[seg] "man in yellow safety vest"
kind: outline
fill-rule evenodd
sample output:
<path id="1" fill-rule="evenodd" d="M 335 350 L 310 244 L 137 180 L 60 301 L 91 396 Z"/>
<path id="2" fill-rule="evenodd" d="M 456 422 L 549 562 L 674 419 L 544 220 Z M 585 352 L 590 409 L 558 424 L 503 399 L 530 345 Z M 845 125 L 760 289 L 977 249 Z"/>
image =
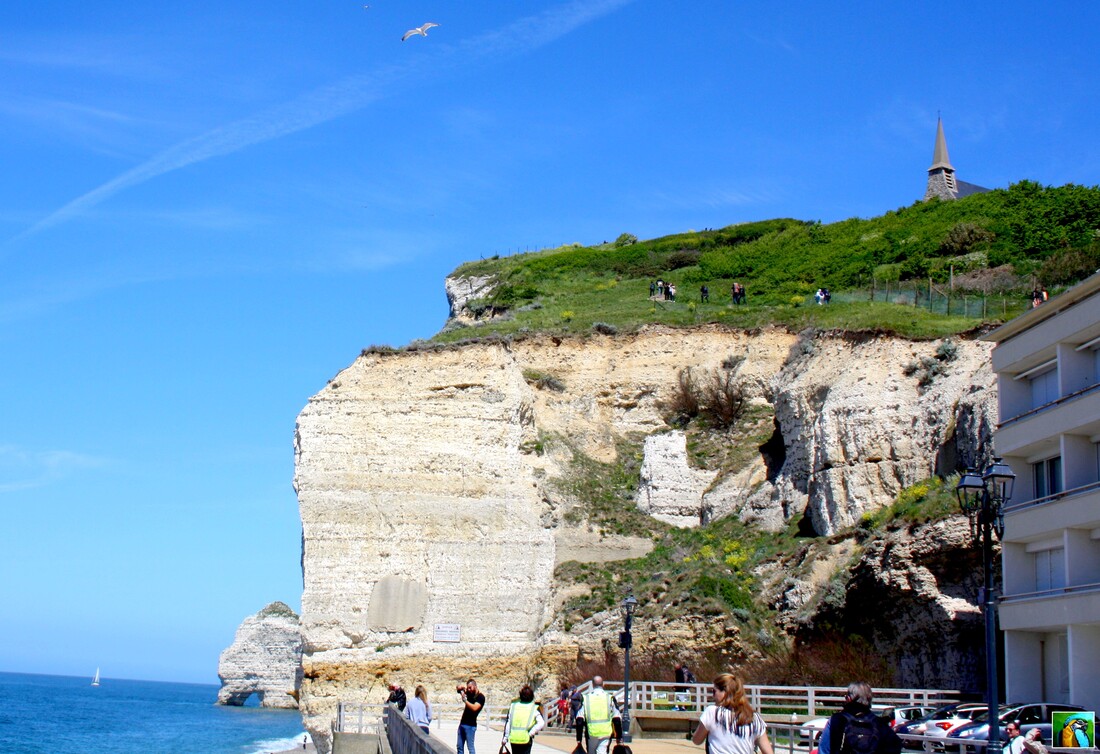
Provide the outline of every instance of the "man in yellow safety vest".
<path id="1" fill-rule="evenodd" d="M 592 689 L 583 695 L 582 709 L 577 713 L 576 728 L 576 739 L 579 745 L 582 740 L 582 733 L 588 736 L 587 754 L 607 754 L 609 742 L 613 735 L 617 742 L 622 740 L 622 727 L 621 714 L 612 697 L 603 687 L 603 679 L 600 675 L 592 678 Z"/>
<path id="2" fill-rule="evenodd" d="M 518 701 L 513 701 L 509 708 L 504 731 L 504 738 L 511 746 L 512 754 L 530 754 L 534 735 L 545 727 L 545 719 L 534 700 L 533 690 L 528 684 L 521 688 Z"/>

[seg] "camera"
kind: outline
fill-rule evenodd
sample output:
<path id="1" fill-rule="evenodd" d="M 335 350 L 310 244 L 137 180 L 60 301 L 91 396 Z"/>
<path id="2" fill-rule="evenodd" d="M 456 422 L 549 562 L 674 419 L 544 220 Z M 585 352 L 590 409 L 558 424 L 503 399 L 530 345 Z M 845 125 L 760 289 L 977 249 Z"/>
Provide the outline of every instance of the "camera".
<path id="1" fill-rule="evenodd" d="M 458 685 L 456 688 L 456 692 L 460 694 L 464 694 L 465 692 L 465 687 L 462 685 Z"/>

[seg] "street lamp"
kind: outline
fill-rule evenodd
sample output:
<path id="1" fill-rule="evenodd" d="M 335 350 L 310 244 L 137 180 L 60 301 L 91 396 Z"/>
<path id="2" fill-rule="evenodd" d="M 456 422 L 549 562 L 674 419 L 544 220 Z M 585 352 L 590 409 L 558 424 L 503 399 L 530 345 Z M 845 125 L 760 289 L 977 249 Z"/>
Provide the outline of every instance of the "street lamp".
<path id="1" fill-rule="evenodd" d="M 988 709 L 988 745 L 993 748 L 999 740 L 997 647 L 996 638 L 996 601 L 993 580 L 993 534 L 1000 540 L 1004 531 L 1003 509 L 1011 498 L 1015 479 L 1012 469 L 999 457 L 995 457 L 992 464 L 980 475 L 971 467 L 960 478 L 955 489 L 960 507 L 969 518 L 973 540 L 982 546 L 984 585 L 979 595 L 985 622 L 987 703 Z"/>
<path id="2" fill-rule="evenodd" d="M 632 742 L 631 725 L 630 656 L 630 651 L 632 644 L 632 635 L 631 631 L 633 615 L 638 603 L 631 593 L 622 603 L 625 620 L 625 630 L 620 633 L 619 640 L 619 647 L 624 649 L 624 701 L 622 717 L 623 742 L 628 744 Z"/>

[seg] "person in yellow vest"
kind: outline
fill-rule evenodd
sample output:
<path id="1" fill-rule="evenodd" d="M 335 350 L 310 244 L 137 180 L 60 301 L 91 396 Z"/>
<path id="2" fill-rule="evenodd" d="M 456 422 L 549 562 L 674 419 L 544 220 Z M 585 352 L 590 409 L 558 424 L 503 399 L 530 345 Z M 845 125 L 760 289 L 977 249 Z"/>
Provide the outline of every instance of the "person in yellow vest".
<path id="1" fill-rule="evenodd" d="M 504 740 L 510 745 L 512 754 L 530 754 L 534 736 L 545 727 L 546 722 L 538 705 L 534 701 L 534 694 L 532 688 L 528 685 L 524 685 L 520 691 L 518 700 L 512 702 L 507 715 L 504 731 Z"/>
<path id="2" fill-rule="evenodd" d="M 587 735 L 587 754 L 607 754 L 610 739 L 613 735 L 617 742 L 622 740 L 622 725 L 621 714 L 616 705 L 613 698 L 603 687 L 603 679 L 600 675 L 592 678 L 592 689 L 583 695 L 582 708 L 577 712 L 576 729 L 576 739 L 579 744 L 582 740 L 582 735 Z"/>

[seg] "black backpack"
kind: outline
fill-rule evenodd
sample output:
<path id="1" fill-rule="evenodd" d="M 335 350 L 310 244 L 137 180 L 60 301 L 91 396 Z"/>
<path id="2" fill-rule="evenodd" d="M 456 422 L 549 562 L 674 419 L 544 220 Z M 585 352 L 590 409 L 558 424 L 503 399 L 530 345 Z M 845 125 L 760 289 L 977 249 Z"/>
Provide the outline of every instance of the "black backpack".
<path id="1" fill-rule="evenodd" d="M 836 754 L 875 754 L 879 747 L 881 739 L 880 723 L 874 714 L 869 712 L 858 717 L 844 711 L 846 722 L 842 735 L 840 751 Z"/>

